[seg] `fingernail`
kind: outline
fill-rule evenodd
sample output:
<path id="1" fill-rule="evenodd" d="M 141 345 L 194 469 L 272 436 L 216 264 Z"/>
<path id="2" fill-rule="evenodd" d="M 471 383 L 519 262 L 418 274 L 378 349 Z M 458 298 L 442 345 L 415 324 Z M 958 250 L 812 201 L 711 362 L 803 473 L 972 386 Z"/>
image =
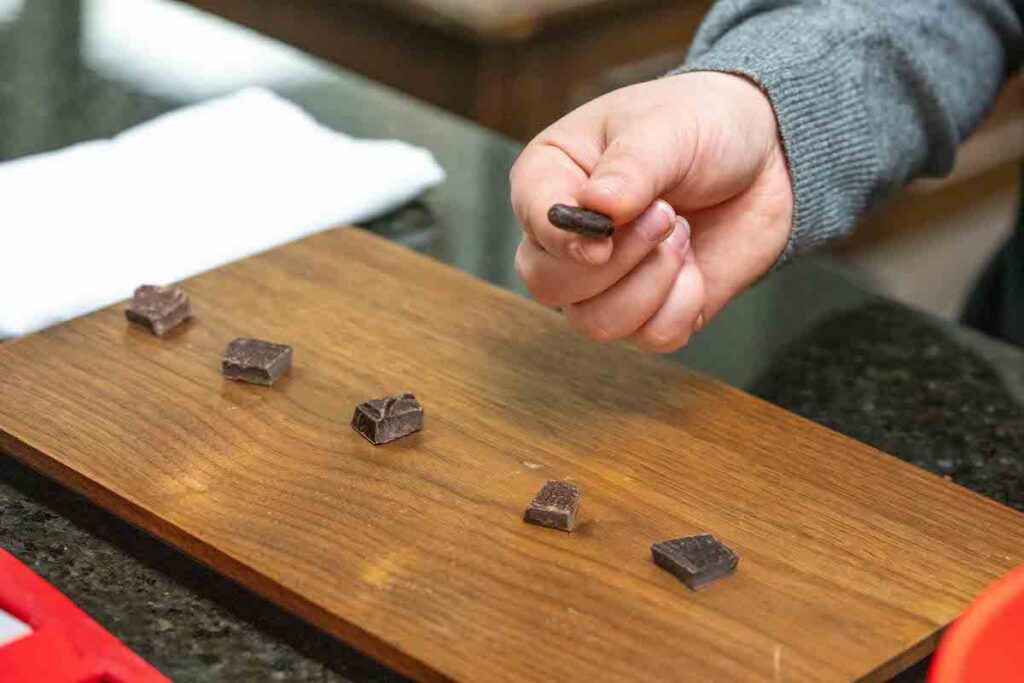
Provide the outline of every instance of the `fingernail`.
<path id="1" fill-rule="evenodd" d="M 676 213 L 665 201 L 658 200 L 635 220 L 635 228 L 642 236 L 654 243 L 659 243 L 665 240 L 672 232 L 675 226 Z"/>
<path id="2" fill-rule="evenodd" d="M 703 313 L 700 313 L 697 318 L 695 324 L 694 328 L 697 332 L 701 331 L 705 323 L 705 321 Z"/>
<path id="3" fill-rule="evenodd" d="M 585 264 L 590 262 L 587 254 L 585 250 L 585 245 L 578 239 L 573 239 L 568 244 L 568 250 L 573 259 L 581 263 Z"/>
<path id="4" fill-rule="evenodd" d="M 675 219 L 673 232 L 668 239 L 667 242 L 684 254 L 689 247 L 691 233 L 689 224 L 685 219 L 680 216 Z"/>
<path id="5" fill-rule="evenodd" d="M 675 225 L 677 219 L 677 215 L 673 207 L 666 201 L 660 199 L 655 202 L 655 206 L 667 216 L 670 225 Z"/>
<path id="6" fill-rule="evenodd" d="M 598 252 L 602 249 L 601 245 L 590 240 L 581 240 L 581 250 L 585 264 L 595 264 L 598 260 Z"/>
<path id="7" fill-rule="evenodd" d="M 682 240 L 687 244 L 689 243 L 691 235 L 691 228 L 689 222 L 681 216 L 677 216 L 675 219 L 675 225 L 677 230 L 678 230 Z"/>

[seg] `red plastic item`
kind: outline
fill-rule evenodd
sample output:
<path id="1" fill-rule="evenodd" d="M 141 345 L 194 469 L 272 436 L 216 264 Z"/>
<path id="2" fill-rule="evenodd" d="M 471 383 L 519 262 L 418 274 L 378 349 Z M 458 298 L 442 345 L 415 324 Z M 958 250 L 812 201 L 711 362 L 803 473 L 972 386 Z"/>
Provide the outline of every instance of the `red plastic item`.
<path id="1" fill-rule="evenodd" d="M 32 628 L 32 633 L 0 647 L 0 681 L 11 683 L 45 681 L 49 683 L 169 683 L 167 679 L 95 622 L 67 598 L 8 553 L 0 549 L 0 608 Z"/>
<path id="2" fill-rule="evenodd" d="M 1024 565 L 1014 570 L 985 589 L 952 624 L 938 647 L 929 672 L 929 682 L 934 683 L 1017 683 L 1024 681 Z"/>

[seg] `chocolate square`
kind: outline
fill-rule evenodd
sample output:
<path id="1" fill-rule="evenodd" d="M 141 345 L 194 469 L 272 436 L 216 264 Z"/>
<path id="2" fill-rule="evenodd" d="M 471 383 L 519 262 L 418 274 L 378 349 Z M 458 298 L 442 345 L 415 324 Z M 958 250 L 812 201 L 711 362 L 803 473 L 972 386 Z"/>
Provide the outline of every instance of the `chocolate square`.
<path id="1" fill-rule="evenodd" d="M 702 534 L 652 544 L 653 561 L 660 567 L 668 571 L 684 582 L 691 590 L 697 590 L 735 571 L 739 560 L 736 554 L 710 534 Z"/>
<path id="2" fill-rule="evenodd" d="M 239 338 L 232 341 L 229 345 L 222 363 L 223 376 L 228 379 L 263 385 L 271 385 L 291 367 L 293 352 L 292 347 L 251 338 Z"/>
<path id="3" fill-rule="evenodd" d="M 387 443 L 419 431 L 423 428 L 424 411 L 413 393 L 405 393 L 400 396 L 375 399 L 359 404 L 354 411 L 351 424 L 354 429 L 372 443 L 376 445 Z"/>
<path id="4" fill-rule="evenodd" d="M 182 288 L 175 286 L 164 287 L 151 285 L 142 285 L 136 289 L 125 315 L 129 321 L 146 327 L 155 335 L 161 336 L 191 317 L 191 306 L 189 297 Z"/>
<path id="5" fill-rule="evenodd" d="M 561 481 L 549 481 L 541 489 L 527 508 L 524 515 L 524 520 L 529 523 L 571 532 L 575 525 L 575 519 L 581 496 L 581 489 L 574 484 Z"/>

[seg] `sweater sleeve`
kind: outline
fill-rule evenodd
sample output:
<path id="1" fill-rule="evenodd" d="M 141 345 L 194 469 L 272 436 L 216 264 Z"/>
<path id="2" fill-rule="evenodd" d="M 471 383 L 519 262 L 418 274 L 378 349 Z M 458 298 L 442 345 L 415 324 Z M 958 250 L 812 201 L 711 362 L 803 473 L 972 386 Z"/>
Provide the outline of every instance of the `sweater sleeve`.
<path id="1" fill-rule="evenodd" d="M 794 185 L 795 207 L 793 231 L 783 259 L 849 232 L 859 217 L 885 196 L 916 176 L 941 176 L 950 172 L 958 144 L 979 124 L 1007 75 L 1020 66 L 1024 51 L 1023 0 L 720 0 L 712 9 L 698 33 L 685 66 L 676 71 L 721 71 L 745 75 L 760 85 L 774 105 Z"/>

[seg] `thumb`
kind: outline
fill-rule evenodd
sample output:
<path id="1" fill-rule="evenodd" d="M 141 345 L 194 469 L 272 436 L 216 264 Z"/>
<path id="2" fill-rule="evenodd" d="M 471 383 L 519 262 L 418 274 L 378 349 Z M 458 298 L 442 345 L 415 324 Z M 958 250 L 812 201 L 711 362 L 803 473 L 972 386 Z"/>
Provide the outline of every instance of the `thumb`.
<path id="1" fill-rule="evenodd" d="M 583 207 L 608 215 L 617 226 L 635 219 L 657 199 L 677 186 L 685 177 L 694 154 L 694 144 L 679 130 L 667 130 L 663 123 L 658 121 L 635 121 L 620 135 L 613 138 L 607 146 L 578 197 Z"/>

